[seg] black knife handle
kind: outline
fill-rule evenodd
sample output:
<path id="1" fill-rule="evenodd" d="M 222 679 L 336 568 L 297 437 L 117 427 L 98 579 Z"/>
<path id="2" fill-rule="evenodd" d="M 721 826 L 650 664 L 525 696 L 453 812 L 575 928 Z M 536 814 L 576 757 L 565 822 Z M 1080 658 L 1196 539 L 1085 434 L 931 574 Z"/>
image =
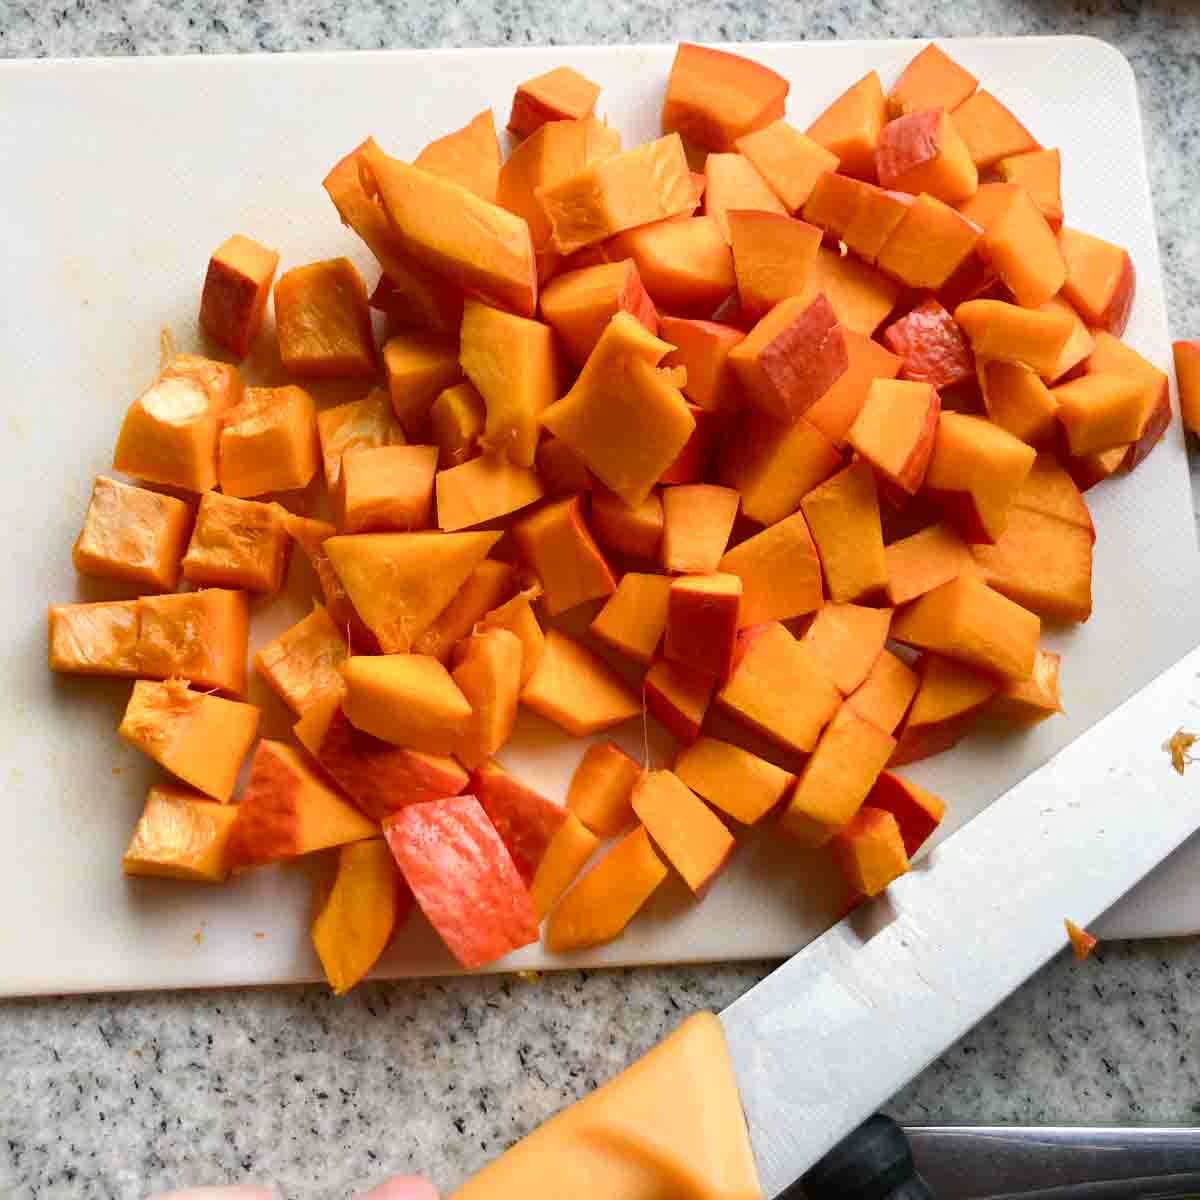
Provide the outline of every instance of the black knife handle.
<path id="1" fill-rule="evenodd" d="M 799 1182 L 782 1195 L 781 1200 L 806 1196 L 810 1200 L 933 1200 L 933 1194 L 916 1170 L 907 1138 L 900 1126 L 883 1114 L 876 1114 L 850 1134 L 803 1176 Z"/>

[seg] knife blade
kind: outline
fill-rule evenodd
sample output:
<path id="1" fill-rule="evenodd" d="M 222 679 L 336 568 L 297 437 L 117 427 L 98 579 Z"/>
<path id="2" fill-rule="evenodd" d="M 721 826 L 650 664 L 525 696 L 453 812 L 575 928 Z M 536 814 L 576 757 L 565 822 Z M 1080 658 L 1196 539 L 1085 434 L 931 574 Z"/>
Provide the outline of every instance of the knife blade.
<path id="1" fill-rule="evenodd" d="M 939 846 L 917 868 L 889 888 L 886 898 L 848 917 L 789 960 L 720 1014 L 765 1197 L 777 1197 L 890 1097 L 1062 948 L 1066 940 L 1063 919 L 1090 923 L 1200 826 L 1200 767 L 1177 774 L 1163 745 L 1180 726 L 1200 725 L 1200 649 L 1192 651 Z"/>

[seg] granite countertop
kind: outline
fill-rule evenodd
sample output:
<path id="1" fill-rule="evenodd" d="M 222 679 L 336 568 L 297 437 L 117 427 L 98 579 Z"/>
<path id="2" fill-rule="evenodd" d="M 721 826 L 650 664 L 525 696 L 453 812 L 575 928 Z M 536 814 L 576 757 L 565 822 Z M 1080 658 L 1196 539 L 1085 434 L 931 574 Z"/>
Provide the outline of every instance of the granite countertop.
<path id="1" fill-rule="evenodd" d="M 254 1180 L 274 1184 L 290 1199 L 346 1196 L 391 1172 L 422 1170 L 448 1188 L 553 1111 L 613 1073 L 693 1010 L 726 1005 L 770 969 L 766 965 L 569 973 L 530 983 L 504 977 L 364 986 L 341 1002 L 316 987 L 0 1003 L 0 1193 L 10 1200 L 137 1198 L 176 1185 Z M 889 0 L 855 0 L 782 6 L 760 2 L 645 3 L 530 0 L 458 0 L 429 11 L 384 0 L 355 4 L 171 0 L 113 5 L 100 0 L 0 1 L 0 57 L 590 42 L 937 36 L 1071 32 L 1105 37 L 1129 55 L 1140 83 L 1173 332 L 1200 330 L 1200 239 L 1196 235 L 1200 9 L 1186 0 L 1117 5 L 1063 0 L 974 0 L 948 9 Z M 893 1100 L 891 1111 L 903 1120 L 952 1122 L 1193 1122 L 1200 1111 L 1200 1059 L 1193 1050 L 1200 1017 L 1200 941 L 1103 945 L 1087 965 L 1058 958 Z"/>

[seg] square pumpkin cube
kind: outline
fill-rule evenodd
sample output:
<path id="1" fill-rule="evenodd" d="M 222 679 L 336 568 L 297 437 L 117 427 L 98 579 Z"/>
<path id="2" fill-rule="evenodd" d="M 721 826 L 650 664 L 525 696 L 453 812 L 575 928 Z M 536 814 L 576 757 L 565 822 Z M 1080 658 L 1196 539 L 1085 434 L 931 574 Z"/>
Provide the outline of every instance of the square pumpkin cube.
<path id="1" fill-rule="evenodd" d="M 316 418 L 326 483 L 331 493 L 337 488 L 341 473 L 341 463 L 344 455 L 357 450 L 404 444 L 406 440 L 403 429 L 393 414 L 388 393 L 383 388 L 372 388 L 363 398 L 320 411 Z"/>
<path id="2" fill-rule="evenodd" d="M 376 358 L 367 289 L 351 260 L 341 257 L 294 268 L 281 276 L 275 287 L 275 317 L 280 358 L 289 372 L 306 377 L 369 377 L 375 373 Z"/>
<path id="3" fill-rule="evenodd" d="M 260 328 L 279 258 L 277 253 L 242 235 L 234 234 L 219 246 L 210 259 L 201 296 L 200 322 L 209 336 L 223 348 L 239 359 L 247 354 Z"/>
<path id="4" fill-rule="evenodd" d="M 183 678 L 199 689 L 213 688 L 238 696 L 244 694 L 248 636 L 248 606 L 245 592 L 214 588 L 191 592 L 144 597 L 137 601 L 138 632 L 136 659 L 140 674 L 151 679 Z"/>
<path id="5" fill-rule="evenodd" d="M 102 476 L 97 476 L 83 526 L 73 548 L 73 562 L 80 574 L 116 579 L 162 591 L 174 590 L 178 579 L 179 567 L 191 520 L 191 510 L 184 501 L 133 486 Z"/>
<path id="6" fill-rule="evenodd" d="M 140 672 L 138 654 L 138 600 L 82 603 L 53 606 L 48 609 L 48 667 L 55 673 L 136 677 Z"/>
<path id="7" fill-rule="evenodd" d="M 183 559 L 183 576 L 195 584 L 267 593 L 275 593 L 282 584 L 290 545 L 280 506 L 207 492 L 202 497 L 188 549 Z"/>
<path id="8" fill-rule="evenodd" d="M 243 401 L 227 412 L 220 438 L 219 478 L 221 488 L 228 496 L 246 497 L 307 487 L 321 461 L 317 433 L 315 407 L 310 394 L 295 385 L 277 388 L 249 388 Z"/>

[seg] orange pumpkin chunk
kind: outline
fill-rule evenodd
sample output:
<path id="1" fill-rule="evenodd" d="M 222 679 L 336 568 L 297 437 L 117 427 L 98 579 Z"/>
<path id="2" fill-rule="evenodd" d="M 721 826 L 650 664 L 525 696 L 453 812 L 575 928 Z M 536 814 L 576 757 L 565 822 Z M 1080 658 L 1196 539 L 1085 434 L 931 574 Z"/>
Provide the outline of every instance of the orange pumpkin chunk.
<path id="1" fill-rule="evenodd" d="M 533 673 L 521 692 L 521 703 L 574 736 L 581 737 L 602 731 L 641 714 L 641 704 L 624 680 L 594 653 L 556 629 L 549 629 L 545 635 L 544 647 Z"/>
<path id="2" fill-rule="evenodd" d="M 761 128 L 736 139 L 735 148 L 748 159 L 776 194 L 790 213 L 797 213 L 804 205 L 822 173 L 837 171 L 839 158 L 812 138 L 796 129 L 780 118 Z"/>
<path id="3" fill-rule="evenodd" d="M 227 412 L 220 437 L 219 481 L 222 491 L 231 496 L 248 497 L 306 487 L 320 466 L 320 455 L 314 403 L 310 394 L 295 385 L 277 388 L 249 388 L 242 402 Z"/>
<path id="4" fill-rule="evenodd" d="M 80 574 L 116 579 L 162 591 L 173 590 L 178 579 L 180 563 L 191 522 L 191 511 L 186 502 L 97 475 L 84 523 L 72 550 L 73 563 Z"/>
<path id="5" fill-rule="evenodd" d="M 144 597 L 138 600 L 138 634 L 137 659 L 141 675 L 159 679 L 174 677 L 184 678 L 198 689 L 216 689 L 235 695 L 244 694 L 249 618 L 246 592 L 209 588 L 193 592 Z"/>
<path id="6" fill-rule="evenodd" d="M 871 71 L 834 101 L 808 128 L 807 135 L 839 158 L 841 171 L 857 178 L 871 180 L 875 179 L 875 154 L 882 128 L 887 118 L 885 98 L 877 71 Z"/>
<path id="7" fill-rule="evenodd" d="M 407 434 L 414 437 L 423 435 L 432 405 L 439 394 L 462 379 L 463 373 L 459 360 L 458 339 L 418 330 L 406 330 L 393 335 L 384 345 L 382 354 L 393 411 Z"/>
<path id="8" fill-rule="evenodd" d="M 508 129 L 519 137 L 526 137 L 547 122 L 584 118 L 592 113 L 600 92 L 600 87 L 570 67 L 560 66 L 524 82 L 515 91 Z"/>
<path id="9" fill-rule="evenodd" d="M 338 485 L 331 498 L 339 531 L 345 533 L 387 530 L 417 530 L 429 527 L 432 522 L 433 496 L 438 450 L 433 446 L 390 445 L 356 451 L 344 457 Z"/>
<path id="10" fill-rule="evenodd" d="M 318 604 L 309 615 L 260 648 L 254 657 L 254 667 L 283 701 L 299 716 L 313 704 L 331 696 L 340 698 L 343 688 L 340 666 L 349 653 L 343 633 L 335 626 L 326 609 Z"/>
<path id="11" fill-rule="evenodd" d="M 273 594 L 282 585 L 290 544 L 279 506 L 226 496 L 216 492 L 206 492 L 202 497 L 182 567 L 184 577 L 195 584 Z"/>
<path id="12" fill-rule="evenodd" d="M 331 493 L 335 491 L 340 480 L 342 456 L 356 450 L 403 444 L 406 440 L 403 430 L 392 413 L 387 391 L 374 387 L 364 398 L 317 412 L 316 420 L 326 483 Z"/>
<path id="13" fill-rule="evenodd" d="M 65 674 L 135 676 L 141 673 L 137 650 L 139 621 L 137 600 L 53 605 L 48 609 L 48 666 L 51 671 Z"/>
<path id="14" fill-rule="evenodd" d="M 465 126 L 431 142 L 413 159 L 413 165 L 457 183 L 483 200 L 495 204 L 497 197 L 498 179 L 501 163 L 501 153 L 491 109 L 479 113 Z"/>
<path id="15" fill-rule="evenodd" d="M 147 793 L 144 808 L 122 858 L 122 871 L 126 876 L 182 879 L 194 882 L 223 883 L 229 876 L 228 843 L 233 824 L 237 817 L 237 807 L 215 802 L 188 788 L 168 784 L 152 786 Z"/>
<path id="16" fill-rule="evenodd" d="M 892 117 L 940 107 L 950 113 L 974 93 L 978 82 L 976 77 L 952 59 L 937 44 L 929 43 L 907 65 L 887 95 L 888 112 Z"/>
<path id="17" fill-rule="evenodd" d="M 275 318 L 280 357 L 286 370 L 304 377 L 370 377 L 376 370 L 375 350 L 366 288 L 355 266 L 346 258 L 336 258 L 285 271 L 275 286 Z"/>
<path id="18" fill-rule="evenodd" d="M 642 767 L 612 742 L 597 742 L 588 747 L 574 773 L 568 790 L 567 807 L 590 830 L 603 837 L 615 836 L 625 830 L 634 820 L 631 798 L 633 788 L 642 771 Z"/>
<path id="19" fill-rule="evenodd" d="M 200 322 L 207 334 L 224 349 L 239 359 L 247 354 L 259 331 L 279 258 L 277 253 L 242 235 L 236 233 L 222 243 L 210 257 L 201 297 Z"/>
<path id="20" fill-rule="evenodd" d="M 985 89 L 981 89 L 954 110 L 953 121 L 975 164 L 980 169 L 989 168 L 1002 159 L 1040 149 L 1038 142 L 1010 111 Z"/>

